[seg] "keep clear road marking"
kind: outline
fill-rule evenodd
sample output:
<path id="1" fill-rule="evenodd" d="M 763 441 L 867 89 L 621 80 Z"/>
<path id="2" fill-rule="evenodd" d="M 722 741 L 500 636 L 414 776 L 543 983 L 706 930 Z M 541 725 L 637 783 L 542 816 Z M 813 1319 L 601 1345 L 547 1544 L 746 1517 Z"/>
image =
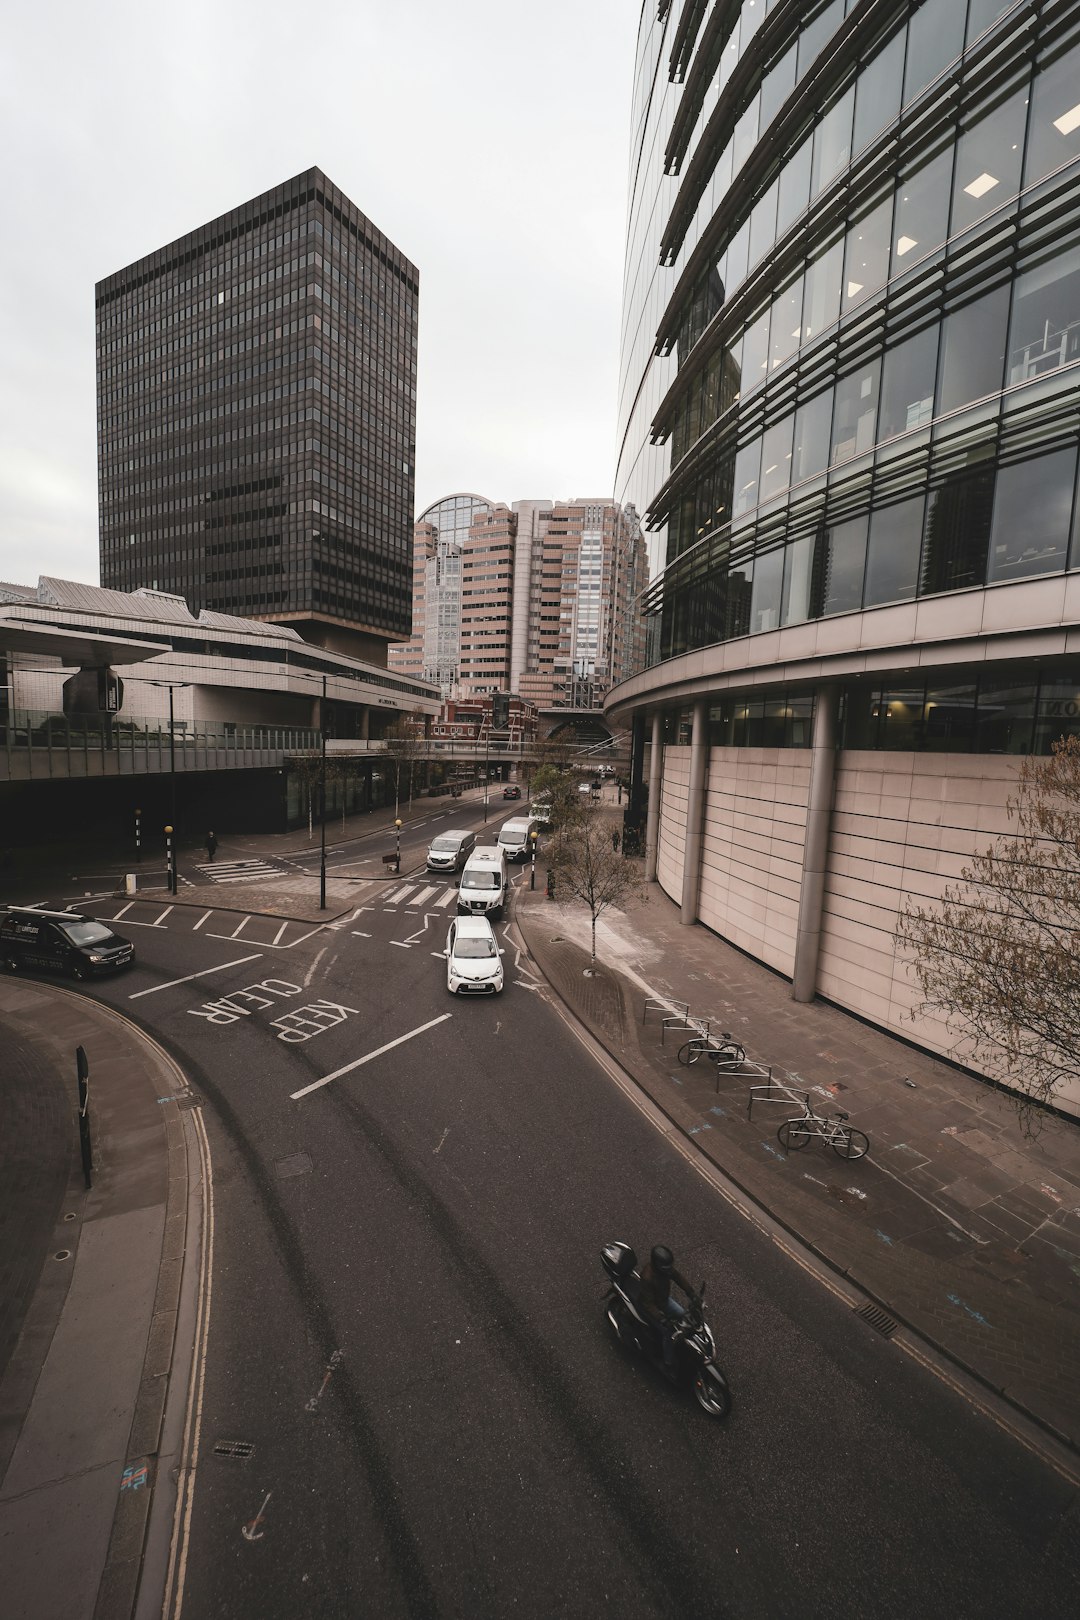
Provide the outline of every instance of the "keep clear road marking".
<path id="1" fill-rule="evenodd" d="M 291 1100 L 297 1100 L 384 1054 L 390 1050 L 433 1028 L 452 1017 L 452 1013 L 445 1013 L 364 1056 L 291 1094 Z"/>
<path id="2" fill-rule="evenodd" d="M 133 993 L 127 999 L 134 999 L 191 981 L 195 979 L 261 958 L 262 952 L 202 970 L 198 972 Z"/>

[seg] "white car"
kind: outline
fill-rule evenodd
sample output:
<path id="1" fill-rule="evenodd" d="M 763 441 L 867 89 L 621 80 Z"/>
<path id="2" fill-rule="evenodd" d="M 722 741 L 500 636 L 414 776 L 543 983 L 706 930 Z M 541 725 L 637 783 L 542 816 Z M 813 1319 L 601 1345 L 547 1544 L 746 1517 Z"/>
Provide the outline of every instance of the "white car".
<path id="1" fill-rule="evenodd" d="M 485 916 L 462 916 L 450 925 L 444 954 L 447 966 L 447 988 L 451 993 L 479 995 L 500 993 L 504 986 L 503 952 L 498 945 L 490 923 Z"/>

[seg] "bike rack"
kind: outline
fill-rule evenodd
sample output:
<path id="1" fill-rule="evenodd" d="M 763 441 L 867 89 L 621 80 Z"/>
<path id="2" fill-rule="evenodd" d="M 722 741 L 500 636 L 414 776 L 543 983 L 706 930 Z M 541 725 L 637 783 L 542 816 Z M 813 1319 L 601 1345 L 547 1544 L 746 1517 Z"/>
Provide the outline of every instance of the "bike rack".
<path id="1" fill-rule="evenodd" d="M 772 1066 L 768 1066 L 766 1084 L 760 1084 L 751 1087 L 747 1110 L 748 1118 L 752 1118 L 752 1111 L 755 1103 L 773 1103 L 796 1107 L 800 1106 L 799 1095 L 793 1092 L 790 1087 L 778 1079 L 774 1078 Z M 757 1065 L 761 1073 L 767 1072 Z M 804 1095 L 808 1106 L 808 1094 Z"/>
<path id="2" fill-rule="evenodd" d="M 644 1004 L 643 1017 L 643 1025 L 646 1021 L 650 1012 L 656 1012 L 666 1015 L 670 1015 L 681 1006 L 684 1017 L 689 1018 L 689 1009 L 688 1004 L 672 1004 L 647 997 Z"/>

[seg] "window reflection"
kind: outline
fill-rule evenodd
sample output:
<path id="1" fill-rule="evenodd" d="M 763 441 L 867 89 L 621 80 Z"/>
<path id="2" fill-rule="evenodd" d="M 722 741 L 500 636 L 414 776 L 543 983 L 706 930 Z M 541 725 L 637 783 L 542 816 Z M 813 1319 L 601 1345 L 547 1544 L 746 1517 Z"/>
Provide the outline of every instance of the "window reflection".
<path id="1" fill-rule="evenodd" d="M 867 516 L 862 516 L 833 525 L 818 532 L 814 563 L 815 591 L 821 614 L 828 615 L 851 611 L 861 606 L 867 539 Z"/>
<path id="2" fill-rule="evenodd" d="M 1047 262 L 1020 275 L 1014 284 L 1012 316 L 1009 335 L 1008 380 L 1010 385 L 1030 380 L 1080 357 L 1080 246 L 1062 252 L 1055 247 L 1054 254 Z"/>
<path id="3" fill-rule="evenodd" d="M 813 19 L 803 26 L 798 44 L 798 79 L 802 78 L 819 55 L 825 49 L 844 16 L 844 0 L 830 0 Z"/>
<path id="4" fill-rule="evenodd" d="M 770 312 L 767 308 L 745 331 L 742 352 L 742 390 L 744 395 L 765 380 L 768 364 L 768 343 Z"/>
<path id="5" fill-rule="evenodd" d="M 933 248 L 944 242 L 947 232 L 949 190 L 951 178 L 953 154 L 951 145 L 901 179 L 897 186 L 892 234 L 891 273 L 896 274 L 917 261 Z"/>
<path id="6" fill-rule="evenodd" d="M 816 197 L 822 190 L 849 162 L 851 153 L 851 138 L 854 97 L 853 85 L 825 115 L 816 128 L 814 136 L 811 185 L 811 197 Z"/>
<path id="7" fill-rule="evenodd" d="M 781 624 L 785 625 L 804 622 L 811 617 L 812 578 L 817 539 L 813 533 L 797 540 L 786 548 L 781 610 Z"/>
<path id="8" fill-rule="evenodd" d="M 1002 385 L 1009 289 L 1004 286 L 947 317 L 943 324 L 943 347 L 938 412 L 945 413 L 999 390 Z"/>
<path id="9" fill-rule="evenodd" d="M 1076 45 L 1056 59 L 1039 65 L 1034 83 L 1024 168 L 1024 185 L 1030 185 L 1080 154 L 1080 45 Z"/>
<path id="10" fill-rule="evenodd" d="M 1001 581 L 1061 570 L 1066 564 L 1077 457 L 1074 447 L 1014 465 L 999 468 L 994 502 L 988 580 Z"/>
<path id="11" fill-rule="evenodd" d="M 875 358 L 839 381 L 836 386 L 833 421 L 831 464 L 836 464 L 871 449 L 874 443 L 878 390 L 881 363 L 880 358 Z"/>
<path id="12" fill-rule="evenodd" d="M 927 503 L 920 595 L 980 585 L 984 582 L 994 488 L 994 469 L 989 464 L 977 470 L 955 475 L 930 492 Z"/>
<path id="13" fill-rule="evenodd" d="M 920 496 L 873 512 L 871 518 L 863 605 L 871 606 L 914 599 L 916 592 L 923 532 L 924 498 Z"/>
<path id="14" fill-rule="evenodd" d="M 823 472 L 828 466 L 833 399 L 833 389 L 830 389 L 800 407 L 795 415 L 792 457 L 792 483 L 797 482 Z"/>
<path id="15" fill-rule="evenodd" d="M 899 112 L 906 36 L 902 28 L 861 72 L 856 88 L 852 149 L 855 154 L 861 152 L 875 134 L 893 120 Z"/>
<path id="16" fill-rule="evenodd" d="M 929 423 L 933 415 L 933 401 L 938 344 L 938 328 L 933 326 L 886 352 L 883 363 L 880 418 L 877 437 L 881 441 Z"/>
<path id="17" fill-rule="evenodd" d="M 763 78 L 760 95 L 760 128 L 766 129 L 796 86 L 796 60 L 797 42 L 795 42 Z"/>
<path id="18" fill-rule="evenodd" d="M 1019 187 L 1028 96 L 1026 87 L 985 112 L 958 140 L 950 235 L 962 231 L 1014 195 Z"/>
<path id="19" fill-rule="evenodd" d="M 923 4 L 915 11 L 909 22 L 903 99 L 905 106 L 942 72 L 962 52 L 964 39 L 965 6 L 957 0 L 923 0 Z"/>
<path id="20" fill-rule="evenodd" d="M 973 682 L 944 687 L 932 687 L 927 690 L 923 713 L 921 746 L 924 750 L 943 752 L 956 751 L 969 752 L 975 731 L 976 709 L 976 688 Z"/>
<path id="21" fill-rule="evenodd" d="M 764 502 L 777 495 L 787 488 L 790 482 L 794 417 L 790 416 L 769 428 L 764 435 L 761 444 L 760 499 Z"/>
<path id="22" fill-rule="evenodd" d="M 780 173 L 776 225 L 777 236 L 783 235 L 791 224 L 806 207 L 809 197 L 813 136 L 809 135 L 788 159 Z"/>
<path id="23" fill-rule="evenodd" d="M 775 180 L 753 208 L 750 219 L 749 263 L 752 268 L 772 247 L 776 237 L 776 215 L 779 184 Z"/>
<path id="24" fill-rule="evenodd" d="M 844 241 L 840 238 L 815 259 L 808 268 L 805 278 L 804 318 L 804 336 L 807 341 L 818 336 L 834 324 L 839 317 L 842 280 Z"/>
<path id="25" fill-rule="evenodd" d="M 734 494 L 733 509 L 736 518 L 757 504 L 759 498 L 758 493 L 761 449 L 761 439 L 757 438 L 737 451 L 734 469 Z"/>
<path id="26" fill-rule="evenodd" d="M 889 266 L 889 237 L 892 212 L 891 196 L 850 227 L 847 237 L 845 251 L 842 308 L 845 312 L 863 301 L 886 282 Z"/>
<path id="27" fill-rule="evenodd" d="M 1014 0 L 969 0 L 966 36 L 966 43 L 970 44 L 1006 11 L 1010 8 Z"/>
<path id="28" fill-rule="evenodd" d="M 770 330 L 770 357 L 771 369 L 777 369 L 798 347 L 801 334 L 803 295 L 803 278 L 801 277 L 776 299 L 772 307 Z"/>
<path id="29" fill-rule="evenodd" d="M 1050 754 L 1054 741 L 1064 736 L 1080 734 L 1080 680 L 1075 669 L 1050 667 L 1044 672 L 1040 685 L 1033 751 L 1040 754 Z"/>
<path id="30" fill-rule="evenodd" d="M 980 683 L 977 699 L 975 730 L 973 741 L 974 751 L 980 753 L 1020 754 L 1030 751 L 1036 699 L 1036 686 L 1030 674 L 1025 678 L 1019 674 L 1010 682 L 1006 672 L 992 671 Z"/>
<path id="31" fill-rule="evenodd" d="M 755 558 L 750 621 L 750 632 L 755 633 L 772 630 L 778 627 L 781 597 L 784 556 L 783 548 Z"/>

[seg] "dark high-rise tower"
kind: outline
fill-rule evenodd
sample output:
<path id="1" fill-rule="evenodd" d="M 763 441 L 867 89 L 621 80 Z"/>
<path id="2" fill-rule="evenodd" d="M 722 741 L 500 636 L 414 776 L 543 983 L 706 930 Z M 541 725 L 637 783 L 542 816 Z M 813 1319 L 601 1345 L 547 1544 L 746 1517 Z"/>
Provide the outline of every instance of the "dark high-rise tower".
<path id="1" fill-rule="evenodd" d="M 312 640 L 385 663 L 385 645 L 410 633 L 418 271 L 319 170 L 313 168 L 101 281 L 96 288 L 100 551 L 102 585 L 124 590 L 147 587 L 183 594 L 191 606 L 292 623 Z"/>

